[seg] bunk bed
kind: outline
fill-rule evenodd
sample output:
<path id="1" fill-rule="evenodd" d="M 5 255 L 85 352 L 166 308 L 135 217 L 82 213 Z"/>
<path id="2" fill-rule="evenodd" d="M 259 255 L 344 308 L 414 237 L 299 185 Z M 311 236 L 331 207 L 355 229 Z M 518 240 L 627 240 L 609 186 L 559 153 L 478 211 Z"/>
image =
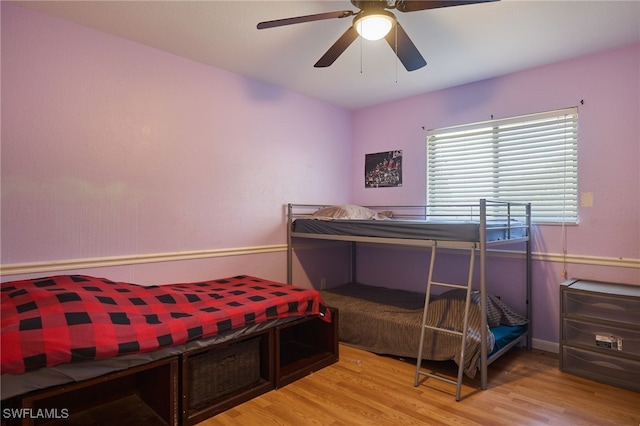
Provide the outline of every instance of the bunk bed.
<path id="1" fill-rule="evenodd" d="M 146 286 L 83 275 L 59 275 L 2 283 L 2 349 L 1 378 L 2 402 L 17 423 L 28 424 L 42 413 L 69 420 L 74 424 L 88 424 L 98 420 L 119 425 L 119 418 L 105 420 L 105 416 L 131 414 L 130 424 L 194 424 L 271 389 L 280 387 L 338 360 L 337 328 L 338 312 L 327 307 L 318 291 L 245 275 L 198 282 Z"/>
<path id="2" fill-rule="evenodd" d="M 420 377 L 427 376 L 456 384 L 456 400 L 460 400 L 460 391 L 464 372 L 472 378 L 479 369 L 482 390 L 487 388 L 487 366 L 515 345 L 523 344 L 530 348 L 531 334 L 529 322 L 531 315 L 531 203 L 507 202 L 481 199 L 477 204 L 462 206 L 369 206 L 288 204 L 288 281 L 293 281 L 293 259 L 297 241 L 341 241 L 350 243 L 350 279 L 344 286 L 322 291 L 326 303 L 341 310 L 340 341 L 374 352 L 417 359 L 414 385 L 418 386 Z M 403 245 L 430 248 L 429 273 L 424 295 L 394 289 L 367 286 L 357 281 L 356 252 L 358 243 Z M 487 292 L 487 252 L 497 247 L 522 253 L 526 270 L 521 284 L 526 287 L 526 315 L 520 316 Z M 469 280 L 463 284 L 434 281 L 433 276 L 436 254 L 441 248 L 462 249 L 469 252 Z M 424 372 L 421 368 L 421 359 L 453 359 L 459 364 L 458 381 L 452 381 L 439 375 Z M 473 283 L 476 253 L 479 255 L 479 283 Z M 443 287 L 447 291 L 431 296 L 435 287 Z"/>

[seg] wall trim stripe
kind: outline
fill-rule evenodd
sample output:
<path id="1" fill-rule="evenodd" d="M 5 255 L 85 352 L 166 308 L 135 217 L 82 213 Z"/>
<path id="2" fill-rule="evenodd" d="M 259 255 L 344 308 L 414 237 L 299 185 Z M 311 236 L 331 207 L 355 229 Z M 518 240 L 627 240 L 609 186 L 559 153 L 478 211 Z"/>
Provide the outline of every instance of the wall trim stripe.
<path id="1" fill-rule="evenodd" d="M 287 248 L 286 244 L 191 251 L 115 256 L 51 261 L 7 264 L 0 266 L 0 276 L 82 269 L 119 266 L 139 264 L 199 259 L 236 256 L 253 255 L 278 252 L 285 252 Z M 538 261 L 575 264 L 583 264 L 640 269 L 640 259 L 614 257 L 548 253 L 537 252 L 532 254 L 532 259 Z M 525 252 L 516 252 L 501 250 L 490 250 L 490 256 L 510 257 L 522 257 Z"/>
<path id="2" fill-rule="evenodd" d="M 555 253 L 533 253 L 531 257 L 535 260 L 560 263 L 565 262 L 571 264 L 584 264 L 600 266 L 606 266 L 630 268 L 640 269 L 640 259 L 613 257 L 582 255 L 566 255 Z"/>
<path id="3" fill-rule="evenodd" d="M 235 256 L 261 254 L 286 251 L 287 245 L 276 245 L 245 247 L 176 252 L 132 255 L 116 256 L 37 262 L 8 264 L 0 266 L 0 275 L 13 275 L 70 270 L 79 269 L 84 269 L 164 262 Z"/>

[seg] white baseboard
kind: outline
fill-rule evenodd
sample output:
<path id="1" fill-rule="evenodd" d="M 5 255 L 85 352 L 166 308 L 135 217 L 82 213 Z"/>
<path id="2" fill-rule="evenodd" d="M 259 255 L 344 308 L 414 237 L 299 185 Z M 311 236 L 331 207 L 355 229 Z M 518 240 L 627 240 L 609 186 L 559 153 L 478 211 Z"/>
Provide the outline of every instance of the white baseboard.
<path id="1" fill-rule="evenodd" d="M 539 339 L 532 338 L 532 345 L 533 349 L 536 349 L 552 353 L 558 354 L 559 352 L 559 343 L 541 340 Z"/>

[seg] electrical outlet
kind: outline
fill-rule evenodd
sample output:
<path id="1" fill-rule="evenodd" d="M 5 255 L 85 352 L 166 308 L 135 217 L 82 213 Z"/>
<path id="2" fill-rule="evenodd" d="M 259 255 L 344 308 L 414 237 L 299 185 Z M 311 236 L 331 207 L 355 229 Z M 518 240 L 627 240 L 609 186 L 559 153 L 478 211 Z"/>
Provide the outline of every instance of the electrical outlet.
<path id="1" fill-rule="evenodd" d="M 326 277 L 325 279 L 324 277 L 320 279 L 320 289 L 323 290 L 326 288 Z"/>
<path id="2" fill-rule="evenodd" d="M 582 192 L 580 198 L 582 207 L 592 207 L 594 202 L 593 192 Z"/>

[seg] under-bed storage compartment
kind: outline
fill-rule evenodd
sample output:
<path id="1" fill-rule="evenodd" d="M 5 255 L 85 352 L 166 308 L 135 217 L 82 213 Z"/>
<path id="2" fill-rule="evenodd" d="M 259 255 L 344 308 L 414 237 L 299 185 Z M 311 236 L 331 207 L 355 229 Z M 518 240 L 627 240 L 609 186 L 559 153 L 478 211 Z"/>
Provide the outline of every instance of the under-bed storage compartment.
<path id="1" fill-rule="evenodd" d="M 569 280 L 560 286 L 561 309 L 560 340 L 560 370 L 613 385 L 640 391 L 640 286 L 627 285 L 580 280 Z"/>
<path id="2" fill-rule="evenodd" d="M 338 325 L 339 321 L 337 309 L 331 309 L 332 322 L 328 323 L 317 317 L 307 317 L 276 327 L 276 387 L 282 387 L 311 373 L 338 361 Z"/>
<path id="3" fill-rule="evenodd" d="M 109 374 L 81 382 L 60 386 L 26 395 L 13 407 L 20 407 L 21 411 L 13 411 L 12 421 L 16 424 L 27 425 L 75 425 L 82 426 L 92 424 L 143 425 L 178 425 L 178 357 L 172 357 L 118 372 Z"/>
<path id="4" fill-rule="evenodd" d="M 184 353 L 182 357 L 183 424 L 194 424 L 268 391 L 274 388 L 273 355 L 272 334 L 275 330 L 268 330 L 239 341 Z"/>

